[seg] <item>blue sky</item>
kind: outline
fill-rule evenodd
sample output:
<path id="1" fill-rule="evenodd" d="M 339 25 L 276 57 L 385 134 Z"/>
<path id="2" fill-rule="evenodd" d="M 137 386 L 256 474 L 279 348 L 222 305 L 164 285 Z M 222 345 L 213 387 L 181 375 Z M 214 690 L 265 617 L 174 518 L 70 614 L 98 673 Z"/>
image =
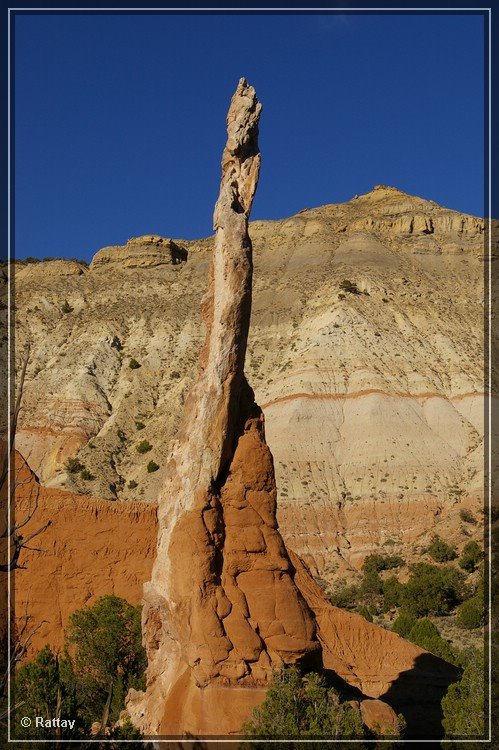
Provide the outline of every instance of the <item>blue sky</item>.
<path id="1" fill-rule="evenodd" d="M 89 259 L 99 248 L 147 233 L 187 239 L 211 235 L 213 206 L 217 196 L 227 108 L 238 79 L 244 75 L 255 88 L 263 106 L 260 130 L 262 169 L 252 215 L 255 220 L 287 217 L 304 208 L 343 201 L 385 183 L 467 213 L 483 214 L 484 152 L 483 17 L 478 15 L 424 14 L 273 15 L 261 13 L 250 15 L 167 14 L 119 15 L 34 14 L 15 16 L 15 250 L 17 258 L 53 256 Z"/>

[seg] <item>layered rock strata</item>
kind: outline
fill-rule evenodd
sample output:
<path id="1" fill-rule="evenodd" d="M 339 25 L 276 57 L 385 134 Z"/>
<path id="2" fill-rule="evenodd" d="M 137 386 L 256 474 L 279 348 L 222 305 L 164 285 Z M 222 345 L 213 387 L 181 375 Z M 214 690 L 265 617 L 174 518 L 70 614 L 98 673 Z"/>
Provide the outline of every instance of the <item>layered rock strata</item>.
<path id="1" fill-rule="evenodd" d="M 483 324 L 484 222 L 395 189 L 380 186 L 347 202 L 311 208 L 279 221 L 250 222 L 255 268 L 252 320 L 245 366 L 266 419 L 266 439 L 274 458 L 278 495 L 278 518 L 284 541 L 307 561 L 312 571 L 332 584 L 339 578 L 354 576 L 366 555 L 385 545 L 410 563 L 418 560 L 434 532 L 461 548 L 471 535 L 479 541 L 483 536 Z M 157 236 L 147 235 L 108 252 L 109 262 L 90 266 L 60 260 L 16 267 L 15 296 L 17 327 L 16 350 L 22 353 L 26 337 L 33 342 L 16 444 L 43 483 L 114 500 L 156 502 L 166 467 L 168 442 L 177 430 L 185 397 L 196 373 L 201 341 L 200 301 L 206 287 L 213 240 L 173 240 L 188 252 L 186 261 L 174 265 L 158 251 Z M 88 481 L 66 469 L 67 458 L 77 458 L 94 478 Z M 436 230 L 430 234 L 419 231 L 415 216 L 424 216 Z M 137 452 L 137 444 L 145 438 L 153 448 L 146 455 Z M 478 523 L 463 525 L 460 514 L 469 510 Z M 349 280 L 360 293 L 344 291 L 344 280 Z M 157 472 L 146 472 L 151 458 L 161 467 Z M 145 246 L 151 265 L 142 265 Z M 62 312 L 65 299 L 73 310 Z M 130 369 L 132 357 L 141 367 Z"/>
<path id="2" fill-rule="evenodd" d="M 223 154 L 220 194 L 214 211 L 215 244 L 203 312 L 207 330 L 205 345 L 201 354 L 199 376 L 187 399 L 183 419 L 168 460 L 167 477 L 158 502 L 158 548 L 151 581 L 144 589 L 143 630 L 148 656 L 147 691 L 139 706 L 134 701 L 131 710 L 135 720 L 147 734 L 179 732 L 177 705 L 191 701 L 196 707 L 197 729 L 202 731 L 202 705 L 218 687 L 233 685 L 254 687 L 268 685 L 274 669 L 285 663 L 315 661 L 320 653 L 313 616 L 293 581 L 294 571 L 277 527 L 275 482 L 272 457 L 265 442 L 263 417 L 243 373 L 250 317 L 252 281 L 252 247 L 248 232 L 248 219 L 259 176 L 258 123 L 261 107 L 252 88 L 242 78 L 231 101 L 227 119 L 228 140 Z"/>

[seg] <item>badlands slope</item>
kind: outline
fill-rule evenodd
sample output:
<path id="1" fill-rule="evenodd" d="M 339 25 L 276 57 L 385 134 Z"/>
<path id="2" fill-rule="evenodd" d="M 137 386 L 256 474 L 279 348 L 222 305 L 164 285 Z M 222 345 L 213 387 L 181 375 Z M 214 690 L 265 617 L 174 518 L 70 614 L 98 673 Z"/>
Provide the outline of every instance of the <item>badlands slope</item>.
<path id="1" fill-rule="evenodd" d="M 254 298 L 246 373 L 265 414 L 267 439 L 274 457 L 279 495 L 278 516 L 285 542 L 326 581 L 360 567 L 366 554 L 380 547 L 415 560 L 434 532 L 462 546 L 470 533 L 480 539 L 482 525 L 464 526 L 459 513 L 468 507 L 481 522 L 483 487 L 483 329 L 484 221 L 380 185 L 372 191 L 345 203 L 304 210 L 287 220 L 251 222 L 250 229 L 254 247 Z M 204 337 L 199 312 L 213 240 L 171 241 L 151 234 L 97 253 L 89 267 L 68 260 L 16 266 L 15 289 L 18 361 L 28 336 L 31 347 L 17 446 L 43 484 L 119 501 L 156 502 L 168 446 L 194 375 L 199 349 Z M 70 457 L 77 457 L 94 478 L 86 480 L 64 468 Z M 136 451 L 141 440 L 148 440 L 153 449 L 143 454 Z M 146 467 L 153 459 L 161 468 L 149 474 Z M 128 366 L 132 357 L 141 365 L 135 370 Z M 73 310 L 63 313 L 65 300 Z"/>

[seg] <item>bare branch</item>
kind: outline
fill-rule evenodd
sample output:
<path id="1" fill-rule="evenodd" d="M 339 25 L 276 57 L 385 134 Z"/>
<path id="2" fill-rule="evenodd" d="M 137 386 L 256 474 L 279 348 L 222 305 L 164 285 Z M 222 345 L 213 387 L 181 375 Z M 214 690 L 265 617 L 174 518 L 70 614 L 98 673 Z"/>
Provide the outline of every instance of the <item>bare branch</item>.
<path id="1" fill-rule="evenodd" d="M 25 468 L 30 471 L 29 467 L 24 457 L 21 467 L 14 468 L 15 476 L 10 484 L 4 511 L 5 517 L 5 524 L 0 535 L 0 539 L 10 539 L 11 543 L 9 551 L 10 560 L 0 564 L 0 573 L 8 573 L 16 569 L 26 568 L 19 563 L 19 559 L 22 549 L 28 549 L 35 551 L 42 551 L 28 546 L 29 542 L 48 528 L 51 523 L 50 520 L 25 537 L 20 532 L 33 518 L 38 508 L 39 488 L 31 489 L 28 496 L 28 509 L 21 521 L 11 520 L 11 509 L 13 508 L 16 492 L 21 487 L 30 485 L 31 477 L 19 479 L 20 472 Z M 10 437 L 9 444 L 3 454 L 0 475 L 0 492 L 4 492 L 9 473 L 12 469 L 9 465 L 9 457 L 15 464 L 15 437 L 17 429 L 19 413 L 22 405 L 22 399 L 27 369 L 30 357 L 31 345 L 29 340 L 24 353 L 19 380 L 15 404 L 10 423 Z"/>

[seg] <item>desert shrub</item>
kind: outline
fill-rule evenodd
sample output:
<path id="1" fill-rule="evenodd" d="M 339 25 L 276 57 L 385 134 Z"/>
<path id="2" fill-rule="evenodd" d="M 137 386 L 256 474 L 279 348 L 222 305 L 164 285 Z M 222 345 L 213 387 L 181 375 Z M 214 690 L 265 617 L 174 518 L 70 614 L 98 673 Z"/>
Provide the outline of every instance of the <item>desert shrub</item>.
<path id="1" fill-rule="evenodd" d="M 473 572 L 481 561 L 483 557 L 483 552 L 477 542 L 471 539 L 464 547 L 458 561 L 460 567 L 468 572 Z"/>
<path id="2" fill-rule="evenodd" d="M 383 583 L 378 573 L 374 569 L 364 573 L 360 586 L 360 592 L 362 596 L 372 597 L 381 594 L 383 590 Z"/>
<path id="3" fill-rule="evenodd" d="M 138 443 L 136 447 L 136 451 L 141 454 L 145 454 L 151 450 L 153 446 L 146 440 L 142 440 L 142 441 Z"/>
<path id="4" fill-rule="evenodd" d="M 365 618 L 368 622 L 373 622 L 373 616 L 367 607 L 363 606 L 358 610 L 358 614 Z"/>
<path id="5" fill-rule="evenodd" d="M 448 643 L 440 634 L 437 627 L 426 617 L 415 622 L 407 636 L 408 640 L 438 656 L 448 661 L 454 662 L 455 657 Z"/>
<path id="6" fill-rule="evenodd" d="M 455 548 L 448 544 L 437 535 L 434 535 L 428 549 L 428 554 L 437 562 L 446 562 L 455 559 L 457 556 Z"/>
<path id="7" fill-rule="evenodd" d="M 339 287 L 344 291 L 348 293 L 360 296 L 361 292 L 358 288 L 355 282 L 351 282 L 349 279 L 345 279 L 340 282 Z"/>
<path id="8" fill-rule="evenodd" d="M 130 369 L 138 369 L 142 366 L 141 365 L 135 358 L 131 358 L 129 361 L 129 365 L 128 365 Z"/>
<path id="9" fill-rule="evenodd" d="M 66 314 L 71 312 L 73 311 L 73 307 L 69 304 L 67 300 L 65 300 L 65 301 L 61 307 L 61 311 Z"/>
<path id="10" fill-rule="evenodd" d="M 383 606 L 384 611 L 387 612 L 393 607 L 399 606 L 401 601 L 403 586 L 395 576 L 391 576 L 382 582 Z"/>
<path id="11" fill-rule="evenodd" d="M 95 479 L 95 476 L 87 469 L 83 469 L 80 474 L 81 478 L 82 479 L 86 481 L 90 481 Z"/>
<path id="12" fill-rule="evenodd" d="M 484 735 L 486 706 L 484 678 L 484 653 L 472 648 L 463 652 L 462 663 L 464 670 L 460 681 L 449 686 L 446 694 L 442 700 L 443 719 L 442 723 L 445 731 L 446 740 L 455 737 L 461 739 L 467 737 L 478 738 Z"/>
<path id="13" fill-rule="evenodd" d="M 373 553 L 365 558 L 363 565 L 363 570 L 366 572 L 374 571 L 378 573 L 382 571 L 400 567 L 404 565 L 404 561 L 399 555 L 385 555 L 377 553 Z"/>
<path id="14" fill-rule="evenodd" d="M 125 432 L 121 429 L 118 429 L 117 431 L 117 435 L 120 441 L 122 442 L 126 442 L 126 436 Z"/>
<path id="15" fill-rule="evenodd" d="M 470 598 L 463 602 L 459 607 L 457 611 L 456 624 L 460 628 L 469 630 L 479 628 L 484 622 L 485 616 L 483 600 L 483 597 L 478 595 Z"/>
<path id="16" fill-rule="evenodd" d="M 411 630 L 416 623 L 418 619 L 412 613 L 406 610 L 401 609 L 399 613 L 392 626 L 392 630 L 400 635 L 406 639 Z"/>
<path id="17" fill-rule="evenodd" d="M 138 485 L 138 483 L 134 480 L 130 480 L 128 483 L 128 489 L 135 489 Z"/>
<path id="18" fill-rule="evenodd" d="M 464 582 L 464 574 L 455 568 L 449 566 L 445 567 L 439 567 L 426 563 L 418 563 L 412 567 L 410 580 L 403 586 L 401 597 L 401 604 L 415 616 L 422 617 L 429 614 L 440 615 L 446 615 L 466 598 L 467 591 Z"/>
<path id="19" fill-rule="evenodd" d="M 147 471 L 148 473 L 152 473 L 158 470 L 160 467 L 157 463 L 152 460 L 148 463 L 147 467 Z"/>
<path id="20" fill-rule="evenodd" d="M 473 514 L 467 509 L 461 509 L 459 515 L 460 518 L 463 522 L 472 524 L 476 524 L 476 520 Z"/>
<path id="21" fill-rule="evenodd" d="M 21 262 L 23 262 L 27 264 L 39 263 L 40 261 L 40 259 L 32 256 L 29 256 Z"/>
<path id="22" fill-rule="evenodd" d="M 344 586 L 331 594 L 330 596 L 330 600 L 333 605 L 343 608 L 350 609 L 355 607 L 360 595 L 358 587 L 354 585 Z"/>
<path id="23" fill-rule="evenodd" d="M 140 421 L 136 421 L 135 424 L 136 430 L 140 431 L 141 430 L 145 429 L 145 425 L 144 423 Z"/>
<path id="24" fill-rule="evenodd" d="M 76 458 L 70 458 L 66 461 L 65 466 L 66 470 L 71 473 L 76 473 L 83 470 L 85 468 L 83 464 Z"/>
<path id="25" fill-rule="evenodd" d="M 179 372 L 177 371 L 173 371 L 170 376 L 172 380 L 173 379 L 179 379 L 181 376 Z"/>
<path id="26" fill-rule="evenodd" d="M 308 738 L 336 740 L 364 737 L 364 732 L 360 712 L 348 703 L 340 701 L 338 694 L 332 689 L 328 690 L 322 677 L 314 672 L 302 677 L 296 667 L 289 667 L 274 675 L 273 683 L 268 690 L 264 702 L 253 710 L 253 718 L 243 726 L 242 733 L 253 739 L 304 739 Z M 274 747 L 285 748 L 289 747 L 287 742 L 274 744 Z M 260 747 L 259 743 L 252 743 L 252 747 Z"/>

